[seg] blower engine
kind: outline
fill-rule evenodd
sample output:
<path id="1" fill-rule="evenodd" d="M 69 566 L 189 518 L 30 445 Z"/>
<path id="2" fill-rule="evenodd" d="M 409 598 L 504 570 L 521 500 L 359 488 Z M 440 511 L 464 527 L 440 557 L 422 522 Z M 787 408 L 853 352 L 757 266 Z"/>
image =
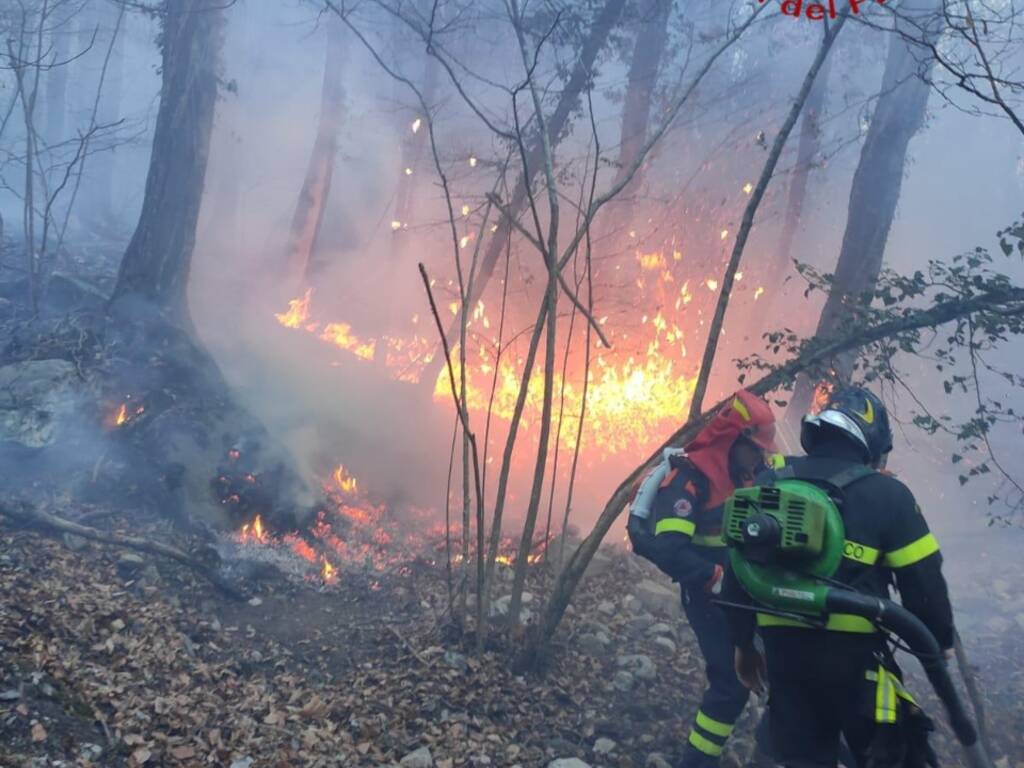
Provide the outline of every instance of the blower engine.
<path id="1" fill-rule="evenodd" d="M 836 503 L 824 489 L 805 480 L 785 479 L 772 484 L 739 489 L 726 501 L 722 533 L 729 550 L 731 566 L 742 586 L 755 601 L 771 612 L 823 627 L 830 612 L 858 615 L 900 638 L 920 660 L 928 678 L 946 710 L 952 730 L 965 749 L 972 765 L 987 768 L 991 765 L 950 676 L 940 646 L 926 626 L 910 612 L 890 600 L 864 595 L 831 580 L 841 563 L 846 542 L 843 521 Z"/>

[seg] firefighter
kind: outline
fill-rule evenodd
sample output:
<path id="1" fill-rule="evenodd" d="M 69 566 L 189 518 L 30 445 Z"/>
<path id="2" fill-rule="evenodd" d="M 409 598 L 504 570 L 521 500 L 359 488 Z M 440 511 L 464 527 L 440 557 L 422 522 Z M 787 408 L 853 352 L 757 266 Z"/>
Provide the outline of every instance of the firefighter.
<path id="1" fill-rule="evenodd" d="M 935 759 L 926 740 L 932 724 L 905 690 L 884 636 L 865 618 L 831 613 L 824 628 L 765 613 L 730 609 L 728 616 L 736 646 L 735 671 L 745 686 L 761 694 L 767 681 L 769 730 L 773 759 L 785 766 L 835 766 L 842 734 L 858 766 L 918 766 Z M 908 487 L 890 475 L 876 470 L 843 486 L 840 503 L 846 538 L 843 559 L 834 579 L 862 593 L 888 598 L 890 585 L 896 583 L 903 605 L 925 623 L 944 650 L 953 647 L 954 628 L 939 546 Z M 800 436 L 806 457 L 784 459 L 757 481 L 792 478 L 826 484 L 861 464 L 881 470 L 892 447 L 892 435 L 885 406 L 873 393 L 860 387 L 845 387 L 834 393 L 821 413 L 803 418 Z M 728 602 L 749 602 L 731 571 L 727 576 L 723 596 Z M 754 645 L 755 627 L 763 639 L 764 658 Z"/>
<path id="2" fill-rule="evenodd" d="M 734 652 L 724 611 L 712 602 L 721 589 L 727 552 L 721 534 L 722 504 L 737 486 L 749 486 L 765 466 L 766 451 L 774 450 L 774 417 L 766 401 L 745 391 L 738 391 L 684 450 L 667 450 L 664 461 L 643 481 L 631 506 L 627 529 L 636 553 L 648 559 L 680 585 L 683 608 L 703 654 L 708 685 L 695 718 L 680 766 L 684 768 L 707 768 L 718 765 L 724 746 L 750 694 L 735 676 L 733 665 Z"/>

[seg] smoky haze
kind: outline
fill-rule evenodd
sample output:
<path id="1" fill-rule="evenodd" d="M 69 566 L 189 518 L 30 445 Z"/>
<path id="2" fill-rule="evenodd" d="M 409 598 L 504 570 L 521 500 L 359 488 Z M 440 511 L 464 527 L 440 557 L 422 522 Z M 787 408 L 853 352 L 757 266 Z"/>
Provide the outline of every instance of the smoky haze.
<path id="1" fill-rule="evenodd" d="M 382 502 L 443 508 L 455 415 L 446 389 L 400 379 L 421 369 L 424 354 L 435 353 L 437 336 L 415 264 L 422 260 L 430 273 L 445 324 L 455 297 L 452 239 L 440 183 L 427 145 L 415 163 L 412 214 L 395 229 L 405 146 L 421 113 L 408 89 L 386 74 L 351 30 L 341 31 L 342 110 L 330 197 L 314 254 L 309 321 L 317 331 L 284 327 L 275 317 L 304 293 L 287 275 L 284 251 L 317 130 L 329 23 L 315 3 L 247 1 L 228 10 L 223 72 L 190 284 L 190 306 L 196 329 L 240 397 L 284 444 L 312 490 L 342 463 Z M 642 181 L 623 196 L 633 207 L 623 220 L 621 200 L 603 210 L 594 227 L 594 313 L 614 343 L 607 353 L 592 339 L 599 375 L 619 374 L 619 387 L 596 388 L 597 423 L 585 421 L 571 522 L 583 528 L 593 521 L 616 484 L 686 417 L 686 381 L 693 380 L 721 276 L 752 184 L 820 41 L 815 26 L 771 12 L 722 57 L 646 163 Z M 925 125 L 911 141 L 897 213 L 885 253 L 885 266 L 905 274 L 978 245 L 995 249 L 995 232 L 1019 217 L 1024 199 L 1024 145 L 1005 120 L 979 115 L 932 92 Z M 948 457 L 956 448 L 952 438 L 926 435 L 911 424 L 918 400 L 941 412 L 969 413 L 975 406 L 969 395 L 945 395 L 934 367 L 925 360 L 910 363 L 903 384 L 886 390 L 899 426 L 890 467 L 912 487 L 941 539 L 955 592 L 958 572 L 985 579 L 985 567 L 1022 543 L 1017 527 L 995 534 L 984 526 L 992 484 L 983 478 L 961 486 Z M 803 214 L 790 256 L 828 273 L 834 268 L 845 226 L 850 185 L 882 73 L 889 35 L 861 24 L 850 24 L 834 47 L 824 100 L 820 160 L 811 171 Z M 757 293 L 773 278 L 757 268 L 778 246 L 799 130 L 794 132 L 754 222 L 709 393 L 713 401 L 737 386 L 733 359 L 765 348 L 760 334 L 778 327 L 813 334 L 822 301 L 794 271 L 770 292 Z M 445 72 L 435 72 L 430 104 L 440 160 L 450 183 L 464 262 L 489 232 L 482 213 L 509 150 L 465 105 Z M 159 83 L 154 23 L 130 12 L 122 29 L 119 144 L 109 152 L 116 166 L 110 225 L 127 240 L 139 210 Z M 634 26 L 625 25 L 600 54 L 592 94 L 594 132 L 584 98 L 555 154 L 565 188 L 563 243 L 592 168 L 595 133 L 602 150 L 598 190 L 606 189 L 615 175 Z M 506 128 L 514 124 L 507 91 L 522 80 L 523 65 L 498 5 L 443 40 L 465 67 L 456 77 L 489 119 Z M 651 126 L 713 48 L 712 39 L 740 4 L 675 3 L 653 102 Z M 541 257 L 515 234 L 507 288 L 506 357 L 521 360 L 544 286 Z M 380 9 L 362 8 L 352 21 L 391 66 L 424 88 L 429 70 L 423 44 Z M 522 515 L 536 444 L 537 400 L 531 397 L 514 464 L 510 517 Z M 570 40 L 556 38 L 541 55 L 538 81 L 550 89 L 549 109 L 574 62 L 578 34 Z M 345 323 L 358 340 L 377 343 L 373 361 L 319 339 L 327 323 Z M 490 328 L 475 327 L 481 340 L 494 339 L 499 317 L 503 261 L 483 297 Z M 493 489 L 508 421 L 495 414 L 488 447 L 488 486 Z M 387 367 L 380 358 L 388 339 L 419 343 L 407 366 Z M 567 380 L 578 395 L 582 381 L 582 321 L 577 314 Z M 553 508 L 557 521 L 564 506 L 572 448 L 562 443 Z M 97 76 L 102 59 L 96 50 L 83 60 L 78 115 L 89 107 L 83 84 Z M 1010 426 L 993 434 L 995 448 L 1013 458 L 1021 434 Z M 667 265 L 658 281 L 644 270 L 641 256 L 659 253 Z M 89 201 L 99 165 L 88 167 L 80 195 Z M 570 304 L 560 300 L 560 345 L 568 332 Z M 514 160 L 499 191 L 506 200 L 520 165 Z M 458 509 L 461 492 L 458 456 L 450 492 Z M 992 380 L 992 391 L 1012 401 L 1019 393 Z M 596 8 L 580 2 L 565 7 L 590 19 Z M 525 121 L 533 111 L 528 93 L 516 101 Z M 650 360 L 672 363 L 629 379 Z M 14 199 L 3 196 L 4 218 L 16 219 Z M 567 412 L 562 435 L 575 433 L 576 419 Z M 478 437 L 484 432 L 484 408 L 475 413 Z M 670 377 L 684 383 L 652 391 Z M 660 313 L 668 330 L 651 330 Z M 783 434 L 793 451 L 797 442 L 792 431 Z"/>

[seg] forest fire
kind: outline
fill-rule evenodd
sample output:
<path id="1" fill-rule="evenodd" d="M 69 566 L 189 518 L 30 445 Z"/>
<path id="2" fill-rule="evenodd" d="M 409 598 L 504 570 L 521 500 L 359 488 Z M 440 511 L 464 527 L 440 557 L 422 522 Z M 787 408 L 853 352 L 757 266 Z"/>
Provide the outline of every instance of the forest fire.
<path id="1" fill-rule="evenodd" d="M 614 347 L 608 350 L 595 343 L 586 377 L 586 418 L 584 443 L 595 456 L 607 457 L 646 448 L 651 435 L 662 433 L 684 414 L 695 384 L 687 356 L 685 326 L 693 325 L 699 314 L 690 306 L 693 299 L 681 250 L 636 252 L 638 307 L 652 307 L 653 312 L 640 311 L 632 324 L 610 333 Z M 483 416 L 488 412 L 508 424 L 513 415 L 521 381 L 522 358 L 506 350 L 498 351 L 496 330 L 500 324 L 489 315 L 487 303 L 477 298 L 467 316 L 467 389 L 466 401 L 471 412 Z M 416 383 L 428 367 L 437 343 L 418 334 L 369 338 L 357 336 L 348 322 L 333 322 L 322 325 L 313 319 L 311 290 L 289 302 L 288 311 L 274 315 L 282 326 L 308 332 L 365 362 L 385 354 L 384 368 L 393 379 Z M 584 363 L 582 350 L 575 350 L 553 377 L 560 404 L 562 427 L 558 437 L 566 450 L 574 449 L 579 416 L 583 408 Z M 538 364 L 529 379 L 525 409 L 519 426 L 526 432 L 538 423 L 542 406 L 544 371 Z M 433 390 L 435 402 L 450 404 L 449 377 L 444 369 L 437 372 Z M 460 302 L 451 300 L 445 307 L 452 317 L 459 317 Z M 456 344 L 452 356 L 457 381 L 459 377 L 459 356 Z M 718 278 L 704 278 L 708 290 L 717 291 Z M 586 440 L 586 436 L 600 435 L 600 440 Z"/>

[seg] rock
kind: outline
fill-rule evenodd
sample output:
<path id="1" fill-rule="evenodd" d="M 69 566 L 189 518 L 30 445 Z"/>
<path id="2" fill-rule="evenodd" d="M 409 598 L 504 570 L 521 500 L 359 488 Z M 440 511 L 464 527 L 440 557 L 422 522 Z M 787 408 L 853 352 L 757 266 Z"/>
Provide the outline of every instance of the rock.
<path id="1" fill-rule="evenodd" d="M 139 555 L 132 553 L 123 553 L 120 556 L 116 565 L 117 572 L 122 578 L 129 579 L 135 578 L 142 572 L 146 565 L 145 559 Z"/>
<path id="2" fill-rule="evenodd" d="M 647 628 L 647 634 L 652 636 L 661 635 L 668 635 L 673 634 L 673 628 L 668 624 L 663 622 L 659 622 Z"/>
<path id="3" fill-rule="evenodd" d="M 596 656 L 604 655 L 610 643 L 610 638 L 605 634 L 585 633 L 580 635 L 577 641 L 580 648 L 583 652 L 589 655 Z"/>
<path id="4" fill-rule="evenodd" d="M 677 617 L 681 615 L 681 601 L 678 591 L 651 579 L 644 579 L 635 586 L 634 593 L 645 609 L 653 614 L 672 617 Z"/>
<path id="5" fill-rule="evenodd" d="M 73 363 L 62 360 L 51 359 L 20 362 L 0 367 L 0 441 L 12 441 L 26 448 L 41 448 L 52 444 L 58 439 L 60 415 L 74 406 L 73 399 L 70 395 L 76 379 L 76 369 Z"/>
<path id="6" fill-rule="evenodd" d="M 0 692 L 0 701 L 4 701 L 7 702 L 12 701 L 16 701 L 20 699 L 21 695 L 20 691 L 16 689 L 11 689 Z"/>
<path id="7" fill-rule="evenodd" d="M 616 660 L 616 665 L 621 669 L 631 672 L 637 679 L 644 680 L 654 680 L 657 676 L 657 670 L 653 662 L 649 656 L 641 654 L 620 655 Z"/>
<path id="8" fill-rule="evenodd" d="M 654 644 L 665 650 L 670 655 L 674 655 L 677 650 L 676 644 L 670 639 L 666 637 L 660 636 L 654 639 Z"/>
<path id="9" fill-rule="evenodd" d="M 83 549 L 87 546 L 87 540 L 80 536 L 69 533 L 63 533 L 62 540 L 64 544 L 69 550 L 77 552 Z"/>
<path id="10" fill-rule="evenodd" d="M 404 768 L 433 768 L 434 761 L 430 751 L 427 747 L 421 747 L 416 750 L 404 756 L 400 761 L 400 765 Z"/>
<path id="11" fill-rule="evenodd" d="M 645 762 L 645 768 L 672 768 L 672 766 L 662 753 L 655 752 L 649 754 Z"/>
<path id="12" fill-rule="evenodd" d="M 450 666 L 458 670 L 463 672 L 468 669 L 468 663 L 465 655 L 451 650 L 444 652 L 444 661 Z"/>
<path id="13" fill-rule="evenodd" d="M 612 633 L 610 629 L 607 625 L 597 621 L 588 620 L 588 621 L 583 622 L 583 629 L 592 633 L 599 635 L 605 635 L 610 637 Z"/>
<path id="14" fill-rule="evenodd" d="M 263 602 L 260 597 L 257 596 L 252 598 L 248 601 L 249 606 L 257 607 L 261 606 Z"/>
<path id="15" fill-rule="evenodd" d="M 622 601 L 623 607 L 627 613 L 637 614 L 643 611 L 643 605 L 635 596 L 630 594 L 625 596 Z"/>
<path id="16" fill-rule="evenodd" d="M 614 557 L 603 548 L 598 550 L 588 564 L 581 581 L 584 582 L 588 579 L 605 574 L 610 571 L 614 563 Z"/>
<path id="17" fill-rule="evenodd" d="M 577 758 L 574 757 L 570 758 L 562 758 L 556 759 L 547 764 L 547 768 L 592 768 L 589 764 Z"/>
<path id="18" fill-rule="evenodd" d="M 606 755 L 611 753 L 617 747 L 617 743 L 613 740 L 602 736 L 595 741 L 593 749 L 594 753 L 600 755 Z"/>
<path id="19" fill-rule="evenodd" d="M 616 607 L 611 601 L 605 600 L 598 603 L 597 609 L 599 612 L 607 616 L 613 616 L 616 612 Z"/>
<path id="20" fill-rule="evenodd" d="M 470 757 L 470 765 L 474 768 L 483 768 L 492 764 L 492 761 L 490 757 L 486 755 L 479 755 Z"/>
<path id="21" fill-rule="evenodd" d="M 635 634 L 640 634 L 655 624 L 655 620 L 653 616 L 647 613 L 644 613 L 629 620 L 626 626 L 628 631 Z"/>
<path id="22" fill-rule="evenodd" d="M 578 751 L 577 745 L 561 737 L 555 737 L 548 739 L 546 743 L 548 748 L 554 751 L 555 753 L 570 754 L 574 753 Z"/>
<path id="23" fill-rule="evenodd" d="M 491 602 L 490 613 L 491 617 L 507 617 L 509 613 L 511 601 L 511 595 L 505 595 Z M 529 623 L 533 617 L 533 612 L 524 607 L 520 609 L 520 623 Z M 524 606 L 533 602 L 534 598 L 533 594 L 529 592 L 524 592 L 522 596 L 522 604 Z"/>
<path id="24" fill-rule="evenodd" d="M 631 691 L 635 683 L 635 679 L 632 673 L 625 670 L 619 670 L 614 674 L 611 685 L 614 690 L 624 693 Z"/>
<path id="25" fill-rule="evenodd" d="M 231 763 L 229 768 L 251 768 L 255 762 L 253 758 L 249 757 L 246 757 L 236 760 Z"/>

